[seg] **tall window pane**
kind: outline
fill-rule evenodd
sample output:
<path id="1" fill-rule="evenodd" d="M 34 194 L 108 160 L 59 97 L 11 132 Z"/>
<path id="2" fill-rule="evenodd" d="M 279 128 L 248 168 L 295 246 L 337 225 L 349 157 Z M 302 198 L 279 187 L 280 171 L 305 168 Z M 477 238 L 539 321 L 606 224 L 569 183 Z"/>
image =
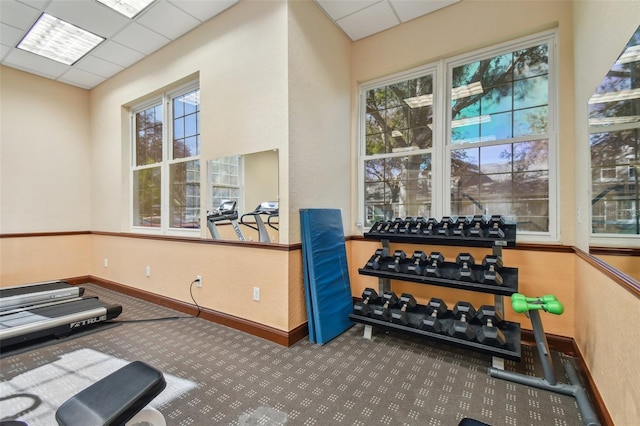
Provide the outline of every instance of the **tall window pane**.
<path id="1" fill-rule="evenodd" d="M 547 135 L 549 131 L 549 55 L 548 43 L 494 56 L 452 68 L 451 101 L 451 135 L 449 150 L 451 169 L 451 215 L 500 214 L 517 218 L 519 231 L 547 232 L 549 228 L 549 142 Z M 522 141 L 523 137 L 531 140 Z"/>
<path id="2" fill-rule="evenodd" d="M 139 112 L 135 115 L 136 128 L 135 149 L 136 165 L 139 166 L 150 164 L 158 163 L 162 161 L 162 140 L 163 136 L 162 105 L 158 104 Z"/>
<path id="3" fill-rule="evenodd" d="M 160 227 L 161 223 L 161 171 L 160 167 L 154 167 L 134 171 L 133 176 L 133 222 L 134 226 L 151 227 Z"/>
<path id="4" fill-rule="evenodd" d="M 171 227 L 176 228 L 200 228 L 200 164 L 199 160 L 182 162 L 170 165 L 169 171 L 171 184 L 170 187 L 170 201 L 169 212 Z"/>
<path id="5" fill-rule="evenodd" d="M 431 207 L 431 150 L 433 146 L 433 75 L 427 74 L 419 77 L 369 89 L 365 94 L 366 99 L 364 148 L 365 154 L 363 165 L 365 172 L 365 221 L 368 226 L 382 218 L 391 218 L 403 216 L 429 216 Z M 411 155 L 399 155 L 397 154 L 411 151 Z"/>

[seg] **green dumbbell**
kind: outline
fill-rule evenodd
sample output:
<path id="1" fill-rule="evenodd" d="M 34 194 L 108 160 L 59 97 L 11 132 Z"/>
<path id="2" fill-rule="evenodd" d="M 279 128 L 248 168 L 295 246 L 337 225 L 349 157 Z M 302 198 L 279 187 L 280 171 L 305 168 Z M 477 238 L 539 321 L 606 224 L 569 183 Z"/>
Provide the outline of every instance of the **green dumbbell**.
<path id="1" fill-rule="evenodd" d="M 525 295 L 518 293 L 514 293 L 511 297 L 512 301 L 517 300 L 522 300 L 531 303 L 545 303 L 555 301 L 557 301 L 557 298 L 553 295 L 550 294 L 538 297 L 526 297 Z"/>
<path id="2" fill-rule="evenodd" d="M 562 304 L 557 300 L 544 303 L 529 303 L 524 300 L 512 300 L 512 306 L 515 312 L 519 313 L 523 313 L 527 312 L 531 310 L 543 310 L 552 314 L 559 315 L 564 312 L 564 308 Z"/>

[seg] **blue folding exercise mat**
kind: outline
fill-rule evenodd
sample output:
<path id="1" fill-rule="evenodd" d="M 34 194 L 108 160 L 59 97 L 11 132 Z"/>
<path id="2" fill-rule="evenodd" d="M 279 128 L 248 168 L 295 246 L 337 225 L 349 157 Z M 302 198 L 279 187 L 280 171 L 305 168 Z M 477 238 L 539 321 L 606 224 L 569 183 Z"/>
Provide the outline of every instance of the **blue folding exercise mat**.
<path id="1" fill-rule="evenodd" d="M 300 215 L 306 302 L 310 342 L 322 345 L 344 332 L 354 324 L 348 317 L 353 308 L 341 212 L 339 209 L 300 209 Z"/>

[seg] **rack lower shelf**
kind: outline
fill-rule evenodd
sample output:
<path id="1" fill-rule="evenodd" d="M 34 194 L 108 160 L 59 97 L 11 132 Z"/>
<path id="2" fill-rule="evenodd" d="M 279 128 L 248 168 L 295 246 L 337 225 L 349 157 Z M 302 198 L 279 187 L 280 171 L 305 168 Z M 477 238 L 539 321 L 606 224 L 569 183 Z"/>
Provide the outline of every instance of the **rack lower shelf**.
<path id="1" fill-rule="evenodd" d="M 507 341 L 504 347 L 496 347 L 482 344 L 475 341 L 469 341 L 453 337 L 443 334 L 435 333 L 408 326 L 403 325 L 354 314 L 350 314 L 349 317 L 352 321 L 368 325 L 375 326 L 423 337 L 432 340 L 452 345 L 466 348 L 501 358 L 517 361 L 521 361 L 521 335 L 520 324 L 507 321 L 503 322 L 500 328 L 503 332 Z M 470 324 L 474 331 L 478 329 L 482 325 Z M 442 322 L 453 321 L 452 319 L 443 319 Z"/>

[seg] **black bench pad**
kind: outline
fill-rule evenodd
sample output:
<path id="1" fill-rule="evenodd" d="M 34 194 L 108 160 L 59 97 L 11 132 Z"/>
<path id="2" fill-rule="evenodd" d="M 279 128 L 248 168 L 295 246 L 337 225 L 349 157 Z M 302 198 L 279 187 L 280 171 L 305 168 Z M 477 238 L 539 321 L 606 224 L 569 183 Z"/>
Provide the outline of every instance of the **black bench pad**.
<path id="1" fill-rule="evenodd" d="M 166 386 L 166 382 L 162 373 L 158 370 L 141 361 L 134 361 L 102 379 L 72 397 L 62 404 L 56 412 L 56 420 L 60 426 L 92 426 L 123 425 L 157 396 Z"/>

